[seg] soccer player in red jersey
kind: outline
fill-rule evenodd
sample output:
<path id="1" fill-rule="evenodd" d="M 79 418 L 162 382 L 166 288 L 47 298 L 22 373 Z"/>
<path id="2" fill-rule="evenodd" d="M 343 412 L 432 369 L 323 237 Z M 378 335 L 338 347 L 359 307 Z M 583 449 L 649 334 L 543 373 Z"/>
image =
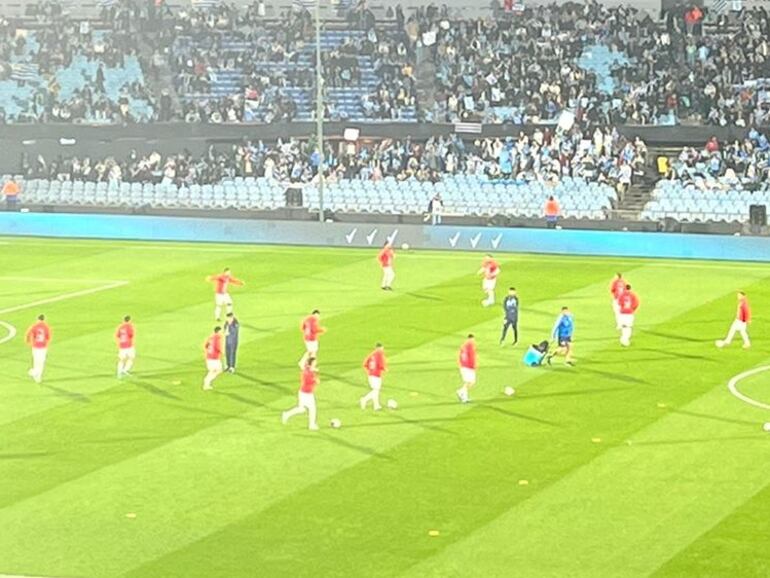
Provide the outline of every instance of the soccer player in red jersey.
<path id="1" fill-rule="evenodd" d="M 378 255 L 378 260 L 381 266 L 383 274 L 381 287 L 383 290 L 392 291 L 392 286 L 395 276 L 393 265 L 395 256 L 395 252 L 392 246 L 388 241 L 383 246 Z"/>
<path id="2" fill-rule="evenodd" d="M 368 381 L 371 391 L 360 399 L 360 405 L 362 410 L 366 409 L 367 404 L 371 401 L 373 405 L 373 409 L 378 412 L 381 408 L 380 399 L 380 394 L 382 386 L 382 378 L 383 374 L 387 369 L 387 364 L 383 346 L 381 343 L 377 343 L 374 350 L 365 358 L 363 365 L 368 377 Z"/>
<path id="3" fill-rule="evenodd" d="M 482 289 L 488 297 L 482 301 L 482 305 L 486 307 L 493 305 L 495 301 L 495 291 L 497 279 L 500 272 L 500 268 L 497 262 L 493 259 L 491 255 L 487 254 L 482 261 L 482 265 L 477 274 L 483 275 Z"/>
<path id="4" fill-rule="evenodd" d="M 737 295 L 738 304 L 737 309 L 736 316 L 725 339 L 717 341 L 717 346 L 720 348 L 730 344 L 736 332 L 740 334 L 743 342 L 743 348 L 746 349 L 750 348 L 751 344 L 747 330 L 751 320 L 751 309 L 747 298 L 745 292 L 739 291 Z"/>
<path id="5" fill-rule="evenodd" d="M 631 338 L 635 315 L 640 303 L 638 296 L 633 292 L 630 284 L 626 284 L 624 291 L 618 299 L 618 305 L 619 311 L 618 318 L 621 331 L 620 342 L 622 346 L 627 347 L 631 345 Z"/>
<path id="6" fill-rule="evenodd" d="M 115 338 L 118 346 L 118 355 L 117 378 L 119 379 L 130 374 L 136 355 L 134 340 L 135 336 L 135 329 L 130 316 L 124 316 L 123 322 L 118 327 L 115 334 Z"/>
<path id="7" fill-rule="evenodd" d="M 316 361 L 314 357 L 310 357 L 302 369 L 301 376 L 301 385 L 298 394 L 298 401 L 297 406 L 282 413 L 282 423 L 286 424 L 291 417 L 307 412 L 308 414 L 308 429 L 315 431 L 319 429 L 317 422 L 317 410 L 314 392 L 316 387 L 320 381 L 316 365 Z"/>
<path id="8" fill-rule="evenodd" d="M 211 275 L 206 278 L 206 282 L 215 282 L 215 317 L 216 321 L 221 321 L 222 307 L 226 307 L 226 313 L 231 313 L 233 309 L 233 302 L 228 290 L 230 284 L 238 286 L 246 285 L 243 281 L 232 276 L 230 268 L 225 268 L 221 274 L 217 275 Z"/>
<path id="9" fill-rule="evenodd" d="M 37 383 L 41 383 L 47 356 L 48 347 L 52 338 L 52 333 L 50 327 L 45 320 L 45 316 L 41 314 L 37 317 L 37 321 L 26 332 L 25 340 L 32 350 L 33 366 L 27 374 Z"/>
<path id="10" fill-rule="evenodd" d="M 319 336 L 327 330 L 320 326 L 320 310 L 314 310 L 311 314 L 304 319 L 301 325 L 306 351 L 299 363 L 300 369 L 305 368 L 309 357 L 317 358 L 319 347 Z"/>
<path id="11" fill-rule="evenodd" d="M 463 384 L 456 392 L 461 403 L 466 403 L 470 402 L 469 391 L 476 383 L 476 377 L 477 361 L 475 340 L 473 334 L 469 334 L 466 340 L 460 348 L 459 357 L 459 366 L 461 377 Z"/>
<path id="12" fill-rule="evenodd" d="M 619 317 L 619 306 L 618 302 L 620 297 L 625 290 L 626 283 L 621 273 L 617 273 L 615 277 L 611 282 L 609 291 L 610 290 L 612 302 L 612 307 L 616 323 L 616 329 L 620 331 L 621 327 Z"/>
<path id="13" fill-rule="evenodd" d="M 222 328 L 218 326 L 213 329 L 213 334 L 209 336 L 204 345 L 207 373 L 203 383 L 203 390 L 208 391 L 213 389 L 213 381 L 221 374 L 223 370 L 221 358 L 223 350 L 223 341 Z"/>

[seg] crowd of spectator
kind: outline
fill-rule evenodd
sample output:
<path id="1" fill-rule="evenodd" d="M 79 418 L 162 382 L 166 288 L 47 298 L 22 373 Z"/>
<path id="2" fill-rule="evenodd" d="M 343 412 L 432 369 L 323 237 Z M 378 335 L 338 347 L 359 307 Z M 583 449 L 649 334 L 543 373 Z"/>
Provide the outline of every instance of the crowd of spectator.
<path id="1" fill-rule="evenodd" d="M 714 137 L 709 140 L 701 150 L 691 147 L 684 147 L 678 157 L 668 162 L 665 168 L 666 176 L 703 189 L 719 189 L 740 184 L 751 186 L 770 181 L 770 144 L 767 135 L 751 129 L 744 139 L 722 144 Z"/>

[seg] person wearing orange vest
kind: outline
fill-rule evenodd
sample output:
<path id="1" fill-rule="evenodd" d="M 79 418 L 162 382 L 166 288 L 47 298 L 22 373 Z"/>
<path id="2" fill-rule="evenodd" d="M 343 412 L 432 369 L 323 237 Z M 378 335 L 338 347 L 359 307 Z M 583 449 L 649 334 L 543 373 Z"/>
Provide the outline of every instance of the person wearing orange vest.
<path id="1" fill-rule="evenodd" d="M 8 181 L 5 182 L 2 188 L 2 194 L 4 195 L 6 203 L 6 207 L 8 211 L 16 211 L 18 206 L 18 199 L 20 191 L 20 187 L 13 177 L 10 177 Z"/>
<path id="2" fill-rule="evenodd" d="M 560 209 L 558 201 L 553 196 L 549 196 L 548 200 L 546 201 L 544 211 L 547 224 L 548 228 L 555 228 L 560 214 Z"/>

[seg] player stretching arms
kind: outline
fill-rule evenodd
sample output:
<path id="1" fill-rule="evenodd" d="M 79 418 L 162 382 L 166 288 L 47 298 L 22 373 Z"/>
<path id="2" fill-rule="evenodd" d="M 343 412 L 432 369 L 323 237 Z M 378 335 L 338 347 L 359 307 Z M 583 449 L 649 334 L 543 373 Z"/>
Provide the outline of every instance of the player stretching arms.
<path id="1" fill-rule="evenodd" d="M 392 291 L 392 284 L 395 277 L 395 273 L 393 267 L 393 262 L 395 257 L 395 253 L 392 245 L 388 242 L 386 242 L 378 255 L 378 260 L 382 268 L 383 273 L 381 287 L 383 290 Z"/>
<path id="2" fill-rule="evenodd" d="M 483 259 L 481 268 L 479 270 L 478 274 L 483 275 L 482 289 L 488 297 L 482 301 L 482 306 L 487 307 L 493 305 L 495 301 L 495 290 L 497 278 L 500 272 L 500 268 L 497 262 L 493 259 L 491 255 L 487 254 Z"/>
<path id="3" fill-rule="evenodd" d="M 716 345 L 720 348 L 730 344 L 736 332 L 740 334 L 743 341 L 743 348 L 748 349 L 751 345 L 747 330 L 749 324 L 751 320 L 751 310 L 746 295 L 742 290 L 737 293 L 738 305 L 736 316 L 729 330 L 728 334 L 724 340 L 717 340 Z"/>
<path id="4" fill-rule="evenodd" d="M 463 384 L 456 392 L 457 396 L 461 403 L 466 403 L 470 402 L 469 391 L 476 383 L 476 370 L 477 366 L 476 347 L 473 333 L 469 334 L 467 339 L 460 348 L 459 357 L 459 365 L 461 377 Z"/>
<path id="5" fill-rule="evenodd" d="M 203 383 L 203 390 L 208 391 L 213 389 L 213 382 L 222 372 L 222 363 L 221 359 L 222 351 L 222 328 L 217 325 L 214 329 L 213 334 L 209 336 L 204 345 L 207 373 Z"/>
<path id="6" fill-rule="evenodd" d="M 373 405 L 373 409 L 378 412 L 381 408 L 380 399 L 380 393 L 382 385 L 382 374 L 387 370 L 383 344 L 377 343 L 374 350 L 366 358 L 363 365 L 368 377 L 368 381 L 371 391 L 360 399 L 361 410 L 365 410 L 369 400 Z"/>
<path id="7" fill-rule="evenodd" d="M 119 379 L 125 376 L 129 376 L 136 356 L 134 343 L 135 331 L 134 326 L 131 322 L 131 316 L 124 316 L 123 322 L 117 328 L 115 336 L 118 347 L 118 354 L 117 377 Z"/>
<path id="8" fill-rule="evenodd" d="M 616 329 L 620 331 L 621 327 L 619 316 L 620 315 L 618 301 L 620 297 L 625 290 L 626 283 L 621 273 L 617 273 L 610 285 L 610 290 L 612 302 L 612 307 L 616 323 Z"/>
<path id="9" fill-rule="evenodd" d="M 513 345 L 518 344 L 518 323 L 519 301 L 515 287 L 510 287 L 507 295 L 503 302 L 503 308 L 505 316 L 504 323 L 500 340 L 500 346 L 504 343 L 509 327 L 512 328 L 514 338 Z"/>
<path id="10" fill-rule="evenodd" d="M 302 321 L 301 328 L 306 349 L 305 353 L 299 362 L 300 369 L 305 369 L 309 357 L 317 358 L 319 347 L 318 339 L 321 334 L 325 333 L 326 329 L 320 326 L 320 310 L 313 310 L 311 314 Z"/>
<path id="11" fill-rule="evenodd" d="M 561 312 L 554 326 L 551 337 L 557 341 L 558 346 L 554 352 L 548 355 L 546 359 L 550 366 L 553 357 L 561 354 L 565 355 L 565 363 L 571 366 L 575 364 L 572 358 L 573 350 L 572 344 L 574 329 L 574 317 L 567 306 L 561 308 Z"/>
<path id="12" fill-rule="evenodd" d="M 282 412 L 282 423 L 286 424 L 291 417 L 307 412 L 308 414 L 308 429 L 314 431 L 319 429 L 317 422 L 317 411 L 314 393 L 316 387 L 320 381 L 314 357 L 309 357 L 301 372 L 301 385 L 298 395 L 298 402 L 297 406 L 287 411 Z"/>
<path id="13" fill-rule="evenodd" d="M 231 313 L 233 309 L 233 302 L 228 290 L 230 284 L 241 286 L 246 285 L 243 281 L 233 277 L 229 268 L 225 268 L 222 274 L 216 275 L 211 275 L 206 278 L 206 282 L 215 282 L 215 317 L 216 321 L 221 321 L 222 307 L 226 307 L 226 313 Z"/>
<path id="14" fill-rule="evenodd" d="M 32 348 L 33 367 L 29 370 L 28 374 L 36 383 L 41 384 L 47 356 L 47 352 L 52 336 L 51 330 L 49 326 L 45 321 L 45 316 L 41 314 L 37 318 L 37 322 L 32 325 L 28 330 L 25 337 L 27 344 Z"/>
<path id="15" fill-rule="evenodd" d="M 635 312 L 638 308 L 640 303 L 637 295 L 631 289 L 631 285 L 627 284 L 624 291 L 618 299 L 619 314 L 618 315 L 619 324 L 621 328 L 621 333 L 620 342 L 622 346 L 626 347 L 630 346 L 632 330 L 634 323 Z"/>

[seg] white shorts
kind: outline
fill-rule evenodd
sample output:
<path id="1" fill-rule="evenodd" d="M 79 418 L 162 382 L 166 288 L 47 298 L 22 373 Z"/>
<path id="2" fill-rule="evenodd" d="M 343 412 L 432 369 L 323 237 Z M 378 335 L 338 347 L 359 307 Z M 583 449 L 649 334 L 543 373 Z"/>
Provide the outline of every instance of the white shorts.
<path id="1" fill-rule="evenodd" d="M 368 378 L 368 382 L 371 389 L 376 390 L 380 390 L 382 386 L 382 377 L 375 376 L 369 375 Z"/>
<path id="2" fill-rule="evenodd" d="M 134 359 L 136 356 L 136 351 L 134 346 L 129 348 L 119 348 L 119 358 L 124 359 Z"/>
<path id="3" fill-rule="evenodd" d="M 460 372 L 462 380 L 465 383 L 471 384 L 475 384 L 476 380 L 476 370 L 471 368 L 461 367 Z"/>
<path id="4" fill-rule="evenodd" d="M 47 348 L 32 348 L 32 352 L 33 362 L 36 365 L 41 365 L 45 363 L 47 356 Z"/>
<path id="5" fill-rule="evenodd" d="M 219 359 L 206 359 L 206 367 L 208 371 L 217 371 L 222 372 L 222 361 Z"/>
<path id="6" fill-rule="evenodd" d="M 484 291 L 494 291 L 496 287 L 496 285 L 497 279 L 484 279 L 482 285 L 483 292 Z"/>
<path id="7" fill-rule="evenodd" d="M 618 318 L 619 324 L 623 327 L 633 327 L 635 315 L 633 314 L 625 314 L 619 313 Z"/>
<path id="8" fill-rule="evenodd" d="M 735 319 L 732 324 L 731 328 L 733 331 L 740 332 L 745 331 L 747 328 L 747 323 L 738 319 Z"/>
<path id="9" fill-rule="evenodd" d="M 225 293 L 221 294 L 216 292 L 215 297 L 215 304 L 218 306 L 232 306 L 232 299 L 229 294 L 230 293 Z"/>
<path id="10" fill-rule="evenodd" d="M 313 393 L 307 393 L 300 391 L 298 394 L 298 406 L 306 409 L 311 410 L 315 409 L 316 405 L 315 397 Z"/>
<path id="11" fill-rule="evenodd" d="M 315 341 L 305 341 L 306 349 L 307 353 L 314 355 L 318 353 L 319 347 L 319 343 L 316 339 Z"/>

